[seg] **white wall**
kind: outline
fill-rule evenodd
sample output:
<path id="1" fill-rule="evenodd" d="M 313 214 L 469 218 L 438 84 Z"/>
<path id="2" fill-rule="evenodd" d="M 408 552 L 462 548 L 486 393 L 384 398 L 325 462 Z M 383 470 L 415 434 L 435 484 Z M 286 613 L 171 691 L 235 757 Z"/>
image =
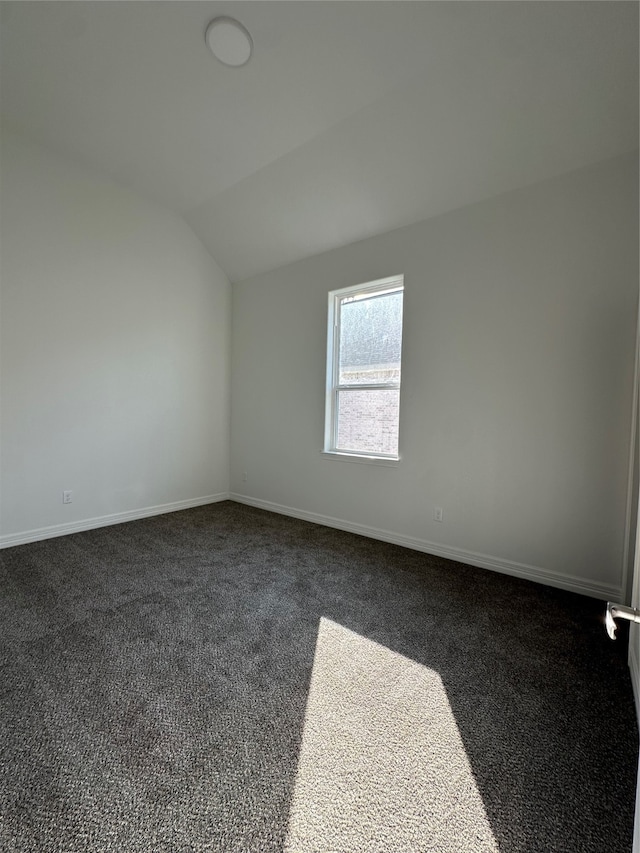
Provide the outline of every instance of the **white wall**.
<path id="1" fill-rule="evenodd" d="M 230 284 L 182 219 L 95 174 L 12 135 L 5 137 L 2 147 L 2 322 L 1 543 L 10 544 L 42 534 L 95 525 L 106 516 L 132 517 L 163 505 L 186 505 L 228 492 Z M 73 504 L 62 505 L 61 492 L 73 489 Z"/>
<path id="2" fill-rule="evenodd" d="M 616 159 L 276 270 L 233 287 L 231 489 L 235 498 L 318 520 L 602 597 L 619 595 L 622 578 L 638 275 L 638 190 L 636 154 Z M 323 440 L 327 291 L 400 273 L 405 274 L 405 315 L 401 409 L 401 465 L 396 468 L 327 460 L 320 453 Z M 444 507 L 444 522 L 433 521 L 433 506 Z"/>
<path id="3" fill-rule="evenodd" d="M 637 157 L 629 155 L 304 261 L 234 286 L 232 464 L 231 490 L 237 498 L 498 569 L 607 597 L 619 597 L 622 574 L 638 267 Z M 12 135 L 2 145 L 1 468 L 0 545 L 225 496 L 228 489 L 230 288 L 227 279 L 182 220 L 92 172 Z M 329 461 L 322 457 L 327 291 L 398 273 L 405 274 L 405 329 L 399 468 Z M 444 523 L 433 522 L 433 506 L 444 506 Z M 62 490 L 73 489 L 73 504 L 62 505 Z"/>

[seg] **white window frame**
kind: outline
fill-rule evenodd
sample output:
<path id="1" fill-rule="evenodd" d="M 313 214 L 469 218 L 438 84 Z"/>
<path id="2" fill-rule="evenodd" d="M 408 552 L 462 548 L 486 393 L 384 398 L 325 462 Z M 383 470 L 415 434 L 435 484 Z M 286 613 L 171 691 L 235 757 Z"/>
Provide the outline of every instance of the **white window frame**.
<path id="1" fill-rule="evenodd" d="M 374 453 L 362 450 L 338 450 L 336 446 L 337 440 L 337 391 L 342 390 L 400 390 L 401 382 L 345 385 L 339 385 L 339 351 L 341 307 L 346 297 L 368 297 L 377 294 L 400 292 L 404 293 L 404 275 L 398 275 L 328 292 L 327 355 L 325 415 L 325 435 L 323 455 L 327 458 L 340 458 L 358 462 L 371 462 L 379 464 L 396 465 L 400 460 L 399 449 L 397 454 Z"/>

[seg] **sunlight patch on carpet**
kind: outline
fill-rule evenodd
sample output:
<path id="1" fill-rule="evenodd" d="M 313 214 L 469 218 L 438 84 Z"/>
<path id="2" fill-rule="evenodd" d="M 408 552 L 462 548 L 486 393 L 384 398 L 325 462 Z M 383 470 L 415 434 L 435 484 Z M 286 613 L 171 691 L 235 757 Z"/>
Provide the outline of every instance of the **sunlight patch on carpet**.
<path id="1" fill-rule="evenodd" d="M 324 617 L 320 620 L 296 779 L 289 817 L 286 853 L 357 853 L 425 851 L 432 853 L 499 853 L 442 681 L 437 673 Z"/>

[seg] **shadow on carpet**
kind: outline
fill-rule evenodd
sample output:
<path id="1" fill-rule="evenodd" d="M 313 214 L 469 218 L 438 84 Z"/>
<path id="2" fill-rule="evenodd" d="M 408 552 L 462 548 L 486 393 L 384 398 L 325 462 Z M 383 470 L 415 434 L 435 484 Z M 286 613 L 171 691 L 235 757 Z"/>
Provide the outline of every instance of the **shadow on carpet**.
<path id="1" fill-rule="evenodd" d="M 0 840 L 3 851 L 157 853 L 257 851 L 299 853 L 412 853 L 596 853 L 631 850 L 638 739 L 624 640 L 611 643 L 603 629 L 601 602 L 229 502 L 13 548 L 0 553 L 1 604 Z"/>

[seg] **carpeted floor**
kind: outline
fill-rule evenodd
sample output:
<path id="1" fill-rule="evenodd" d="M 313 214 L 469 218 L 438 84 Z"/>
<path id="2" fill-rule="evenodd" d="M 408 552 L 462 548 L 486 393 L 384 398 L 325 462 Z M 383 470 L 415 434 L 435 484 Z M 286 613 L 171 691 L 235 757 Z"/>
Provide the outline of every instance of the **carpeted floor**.
<path id="1" fill-rule="evenodd" d="M 247 851 L 301 853 L 459 853 L 597 853 L 630 851 L 638 741 L 624 639 L 612 643 L 604 632 L 600 602 L 225 501 L 215 505 L 0 551 L 0 698 L 0 849 L 25 853 L 186 853 Z"/>

